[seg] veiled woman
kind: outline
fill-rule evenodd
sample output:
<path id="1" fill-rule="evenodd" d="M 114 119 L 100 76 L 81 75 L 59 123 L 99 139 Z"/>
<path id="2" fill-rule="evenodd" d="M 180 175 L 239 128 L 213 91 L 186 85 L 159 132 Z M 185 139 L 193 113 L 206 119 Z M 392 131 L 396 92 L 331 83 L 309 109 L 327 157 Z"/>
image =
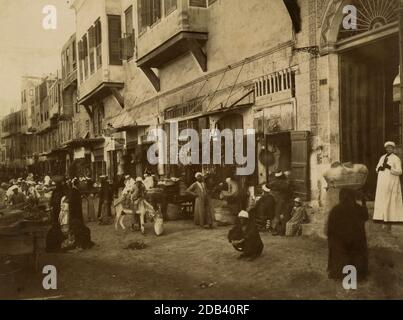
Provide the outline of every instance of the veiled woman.
<path id="1" fill-rule="evenodd" d="M 363 200 L 363 207 L 356 203 L 355 191 L 348 189 L 341 189 L 339 196 L 339 204 L 334 207 L 329 214 L 328 231 L 328 246 L 329 250 L 328 263 L 328 274 L 330 279 L 342 279 L 346 275 L 342 273 L 345 266 L 354 266 L 357 271 L 358 280 L 365 280 L 368 273 L 368 259 L 367 242 L 365 228 L 365 223 L 368 219 L 368 211 Z"/>

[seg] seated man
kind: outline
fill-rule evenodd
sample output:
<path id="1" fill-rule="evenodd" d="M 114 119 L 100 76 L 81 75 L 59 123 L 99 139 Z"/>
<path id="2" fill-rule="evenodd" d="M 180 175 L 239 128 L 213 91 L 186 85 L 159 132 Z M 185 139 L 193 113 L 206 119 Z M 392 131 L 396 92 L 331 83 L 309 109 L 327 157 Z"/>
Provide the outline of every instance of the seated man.
<path id="1" fill-rule="evenodd" d="M 286 236 L 294 236 L 301 235 L 302 231 L 302 224 L 307 223 L 308 221 L 308 216 L 304 206 L 303 205 L 302 201 L 299 197 L 294 200 L 294 206 L 291 213 L 291 219 L 287 222 L 286 227 Z"/>
<path id="2" fill-rule="evenodd" d="M 239 259 L 246 258 L 250 261 L 254 260 L 261 255 L 264 246 L 259 234 L 259 233 L 253 220 L 249 219 L 249 213 L 245 211 L 241 211 L 239 214 L 239 222 L 234 228 L 229 231 L 228 238 L 229 241 L 233 246 L 236 250 L 242 252 Z"/>

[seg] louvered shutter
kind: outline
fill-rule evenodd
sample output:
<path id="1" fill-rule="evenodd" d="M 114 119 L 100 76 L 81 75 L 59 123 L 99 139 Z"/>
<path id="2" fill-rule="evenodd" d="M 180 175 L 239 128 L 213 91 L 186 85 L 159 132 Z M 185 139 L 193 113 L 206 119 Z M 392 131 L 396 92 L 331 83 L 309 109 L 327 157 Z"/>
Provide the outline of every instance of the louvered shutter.
<path id="1" fill-rule="evenodd" d="M 109 15 L 108 18 L 109 41 L 109 61 L 110 65 L 120 65 L 122 64 L 121 57 L 121 49 L 120 45 L 121 33 L 121 17 L 119 16 L 115 16 Z"/>

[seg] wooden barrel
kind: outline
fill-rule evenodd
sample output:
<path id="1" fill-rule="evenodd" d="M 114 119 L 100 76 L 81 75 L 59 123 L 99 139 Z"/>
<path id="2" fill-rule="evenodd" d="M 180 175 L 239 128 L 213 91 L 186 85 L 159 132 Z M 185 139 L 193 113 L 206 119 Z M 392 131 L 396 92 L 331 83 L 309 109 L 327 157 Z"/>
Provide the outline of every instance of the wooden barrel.
<path id="1" fill-rule="evenodd" d="M 169 220 L 169 221 L 173 221 L 181 219 L 180 218 L 180 213 L 181 209 L 180 206 L 179 206 L 175 204 L 168 204 L 167 209 L 167 210 L 166 214 Z"/>

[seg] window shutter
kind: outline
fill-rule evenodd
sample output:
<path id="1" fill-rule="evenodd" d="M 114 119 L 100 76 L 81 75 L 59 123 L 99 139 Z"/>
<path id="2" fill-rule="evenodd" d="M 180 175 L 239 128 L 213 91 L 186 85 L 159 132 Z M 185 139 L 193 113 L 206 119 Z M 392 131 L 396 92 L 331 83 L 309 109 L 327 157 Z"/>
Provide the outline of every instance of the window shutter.
<path id="1" fill-rule="evenodd" d="M 121 57 L 120 38 L 121 40 L 121 17 L 119 16 L 113 16 L 109 15 L 108 18 L 109 41 L 109 63 L 112 65 L 120 65 L 122 64 Z"/>
<path id="2" fill-rule="evenodd" d="M 153 19 L 151 23 L 152 24 L 161 19 L 161 0 L 153 0 L 153 16 L 152 14 Z"/>
<path id="3" fill-rule="evenodd" d="M 102 40 L 102 36 L 101 23 L 99 19 L 97 22 L 96 20 L 95 27 L 95 37 L 96 45 L 97 47 L 100 43 L 101 45 Z"/>
<path id="4" fill-rule="evenodd" d="M 93 26 L 91 26 L 89 30 L 89 45 L 90 49 L 96 47 L 96 36 L 95 27 Z"/>
<path id="5" fill-rule="evenodd" d="M 191 6 L 198 7 L 202 7 L 206 8 L 207 6 L 207 1 L 205 0 L 189 0 L 189 5 Z"/>
<path id="6" fill-rule="evenodd" d="M 291 131 L 291 157 L 292 175 L 291 179 L 293 183 L 295 194 L 304 199 L 309 200 L 310 189 L 309 178 L 309 132 L 305 131 Z"/>

